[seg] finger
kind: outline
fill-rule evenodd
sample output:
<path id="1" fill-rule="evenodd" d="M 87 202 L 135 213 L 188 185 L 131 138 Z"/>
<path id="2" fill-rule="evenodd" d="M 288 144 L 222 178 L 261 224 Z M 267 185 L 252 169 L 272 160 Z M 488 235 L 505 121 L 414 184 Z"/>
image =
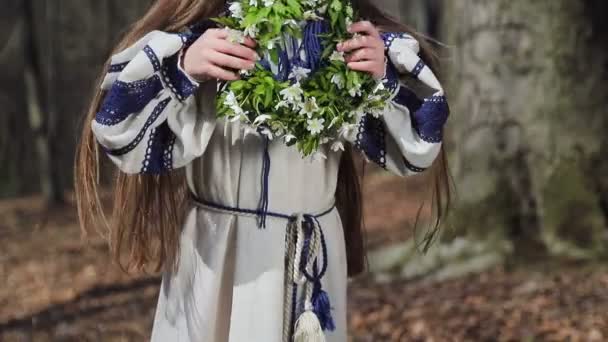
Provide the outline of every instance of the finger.
<path id="1" fill-rule="evenodd" d="M 245 37 L 245 40 L 243 44 L 248 47 L 253 49 L 254 48 L 257 46 L 257 42 L 250 37 Z"/>
<path id="2" fill-rule="evenodd" d="M 372 48 L 362 48 L 355 51 L 349 56 L 346 58 L 347 62 L 356 62 L 366 60 L 373 60 L 378 59 L 377 56 L 378 54 L 376 50 Z"/>
<path id="3" fill-rule="evenodd" d="M 216 51 L 210 51 L 207 57 L 208 61 L 217 66 L 225 67 L 237 70 L 249 70 L 254 68 L 255 64 L 253 61 L 247 60 L 229 55 Z"/>
<path id="4" fill-rule="evenodd" d="M 372 73 L 375 71 L 376 62 L 372 61 L 361 61 L 359 62 L 352 62 L 347 64 L 348 67 L 353 70 Z"/>
<path id="5" fill-rule="evenodd" d="M 359 33 L 366 34 L 373 37 L 379 38 L 380 34 L 376 27 L 369 21 L 362 21 L 352 24 L 347 30 L 351 33 Z"/>
<path id="6" fill-rule="evenodd" d="M 225 40 L 219 40 L 212 46 L 214 50 L 222 53 L 227 54 L 241 58 L 249 61 L 256 62 L 259 58 L 256 52 L 252 49 L 246 46 L 237 44 L 231 43 Z"/>
<path id="7" fill-rule="evenodd" d="M 234 81 L 240 79 L 240 78 L 236 73 L 226 70 L 214 65 L 208 65 L 208 71 L 205 73 L 213 78 L 229 81 Z"/>
<path id="8" fill-rule="evenodd" d="M 369 36 L 356 36 L 356 37 L 341 43 L 337 47 L 338 51 L 348 52 L 354 50 L 362 48 L 367 47 L 371 48 L 376 47 L 377 43 L 376 39 Z"/>
<path id="9" fill-rule="evenodd" d="M 229 37 L 229 33 L 228 30 L 224 29 L 219 29 L 215 28 L 217 29 L 210 29 L 206 31 L 206 34 L 208 34 L 213 37 L 220 39 L 225 39 Z"/>

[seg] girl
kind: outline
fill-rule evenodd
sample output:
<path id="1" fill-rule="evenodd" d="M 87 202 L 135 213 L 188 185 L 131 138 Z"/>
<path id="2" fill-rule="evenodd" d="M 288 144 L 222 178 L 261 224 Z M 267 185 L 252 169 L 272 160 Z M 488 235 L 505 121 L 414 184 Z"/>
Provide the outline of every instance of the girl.
<path id="1" fill-rule="evenodd" d="M 352 1 L 356 10 L 371 20 L 354 23 L 349 30 L 355 37 L 338 45 L 351 69 L 368 72 L 392 92 L 391 103 L 381 116 L 358 115 L 358 130 L 343 137 L 350 144 L 345 150 L 325 151 L 326 158 L 314 160 L 303 159 L 298 151 L 278 140 L 270 141 L 237 123 L 215 118 L 215 103 L 218 83 L 239 79 L 238 70 L 251 70 L 258 60 L 255 41 L 249 37 L 241 45 L 229 39 L 230 34 L 206 19 L 218 16 L 227 7 L 223 0 L 158 0 L 119 45 L 90 109 L 77 159 L 76 183 L 79 214 L 82 226 L 88 229 L 104 218 L 97 191 L 99 146 L 121 170 L 115 180 L 113 219 L 110 223 L 110 245 L 116 259 L 131 269 L 143 269 L 153 264 L 164 272 L 151 340 L 156 341 L 347 341 L 346 305 L 347 277 L 362 273 L 364 264 L 360 186 L 353 159 L 353 146 L 369 160 L 394 173 L 405 176 L 432 168 L 435 212 L 441 218 L 449 198 L 445 162 L 440 142 L 448 110 L 441 86 L 425 62 L 432 62 L 428 49 L 414 38 L 415 34 L 382 14 L 369 0 Z M 435 90 L 435 94 L 422 101 L 399 80 L 399 76 L 413 76 Z M 312 56 L 292 50 L 302 46 L 302 40 L 287 36 L 280 47 L 304 64 Z M 274 73 L 278 69 L 261 56 Z"/>

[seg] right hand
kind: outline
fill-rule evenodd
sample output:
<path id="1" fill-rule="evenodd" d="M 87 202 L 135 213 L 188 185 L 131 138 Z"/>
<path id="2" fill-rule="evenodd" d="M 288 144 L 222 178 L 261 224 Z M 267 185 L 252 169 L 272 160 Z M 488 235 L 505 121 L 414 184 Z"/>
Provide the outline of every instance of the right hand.
<path id="1" fill-rule="evenodd" d="M 257 44 L 252 38 L 246 36 L 244 44 L 232 43 L 228 40 L 229 34 L 227 30 L 223 29 L 209 29 L 188 48 L 184 56 L 183 63 L 184 71 L 190 76 L 197 80 L 216 79 L 228 81 L 238 80 L 240 77 L 238 73 L 239 70 L 250 70 L 254 68 L 256 62 L 259 58 L 254 49 Z"/>

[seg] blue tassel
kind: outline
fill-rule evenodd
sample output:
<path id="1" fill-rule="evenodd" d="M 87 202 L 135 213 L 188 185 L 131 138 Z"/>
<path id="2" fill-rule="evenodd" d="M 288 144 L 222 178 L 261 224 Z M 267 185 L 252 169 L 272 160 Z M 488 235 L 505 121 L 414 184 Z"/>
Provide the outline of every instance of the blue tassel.
<path id="1" fill-rule="evenodd" d="M 315 284 L 315 290 L 312 298 L 313 310 L 315 314 L 318 318 L 322 328 L 325 331 L 335 331 L 335 324 L 333 318 L 331 314 L 331 306 L 328 294 L 320 288 L 320 282 L 317 283 L 319 284 Z"/>

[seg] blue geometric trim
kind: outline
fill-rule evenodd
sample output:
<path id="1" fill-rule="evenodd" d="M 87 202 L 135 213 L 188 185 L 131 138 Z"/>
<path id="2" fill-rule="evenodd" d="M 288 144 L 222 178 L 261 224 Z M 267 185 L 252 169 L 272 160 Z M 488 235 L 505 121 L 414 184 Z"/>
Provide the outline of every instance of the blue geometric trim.
<path id="1" fill-rule="evenodd" d="M 130 62 L 125 62 L 123 63 L 113 64 L 108 67 L 108 73 L 115 73 L 122 72 L 126 67 L 129 63 Z"/>
<path id="2" fill-rule="evenodd" d="M 403 158 L 404 164 L 406 167 L 406 168 L 415 173 L 421 173 L 427 170 L 429 168 L 422 168 L 415 166 L 409 162 L 406 158 Z"/>
<path id="3" fill-rule="evenodd" d="M 173 144 L 175 141 L 175 136 L 170 129 L 167 122 L 164 122 L 150 132 L 145 158 L 142 164 L 141 173 L 144 174 L 160 174 L 171 169 L 173 164 L 168 165 L 167 152 L 168 151 L 173 149 Z"/>
<path id="4" fill-rule="evenodd" d="M 391 94 L 394 94 L 397 89 L 398 88 L 400 83 L 399 80 L 399 72 L 392 62 L 389 58 L 387 58 L 386 71 L 386 75 L 384 81 L 384 85 Z"/>
<path id="5" fill-rule="evenodd" d="M 380 118 L 376 118 L 369 114 L 367 114 L 360 119 L 359 128 L 355 144 L 356 148 L 364 152 L 368 159 L 374 162 L 383 168 L 386 168 L 386 145 L 385 136 L 386 136 L 384 123 Z"/>
<path id="6" fill-rule="evenodd" d="M 149 45 L 146 45 L 143 49 L 153 67 L 155 73 L 159 71 L 161 67 L 161 63 L 156 54 L 153 50 Z"/>
<path id="7" fill-rule="evenodd" d="M 110 126 L 118 124 L 126 119 L 130 114 L 140 112 L 153 99 L 154 99 L 163 88 L 162 83 L 159 76 L 155 75 L 147 79 L 131 82 L 116 81 L 106 96 L 95 119 L 100 125 Z"/>
<path id="8" fill-rule="evenodd" d="M 385 32 L 387 33 L 382 33 L 381 36 L 384 42 L 386 51 L 387 50 L 389 50 L 391 46 L 395 39 L 404 38 L 409 38 L 410 35 L 406 33 L 396 32 Z"/>
<path id="9" fill-rule="evenodd" d="M 412 71 L 413 72 L 411 72 L 414 77 L 418 77 L 422 71 L 426 66 L 426 65 L 422 59 L 420 59 Z"/>
<path id="10" fill-rule="evenodd" d="M 143 139 L 146 133 L 149 128 L 158 118 L 167 106 L 172 99 L 169 97 L 157 104 L 153 111 L 146 122 L 141 130 L 135 138 L 127 145 L 121 148 L 112 150 L 105 149 L 106 153 L 115 156 L 121 156 L 126 154 L 130 152 L 136 148 Z"/>
<path id="11" fill-rule="evenodd" d="M 194 85 L 182 71 L 178 68 L 179 58 L 179 53 L 165 59 L 163 65 L 161 72 L 164 81 L 166 85 L 176 97 L 181 102 L 195 93 L 199 86 Z"/>
<path id="12" fill-rule="evenodd" d="M 423 140 L 430 143 L 438 143 L 442 141 L 443 135 L 443 128 L 449 116 L 450 110 L 445 96 L 433 96 L 425 99 L 423 104 L 417 111 L 412 114 L 412 119 L 414 128 L 421 138 Z"/>

